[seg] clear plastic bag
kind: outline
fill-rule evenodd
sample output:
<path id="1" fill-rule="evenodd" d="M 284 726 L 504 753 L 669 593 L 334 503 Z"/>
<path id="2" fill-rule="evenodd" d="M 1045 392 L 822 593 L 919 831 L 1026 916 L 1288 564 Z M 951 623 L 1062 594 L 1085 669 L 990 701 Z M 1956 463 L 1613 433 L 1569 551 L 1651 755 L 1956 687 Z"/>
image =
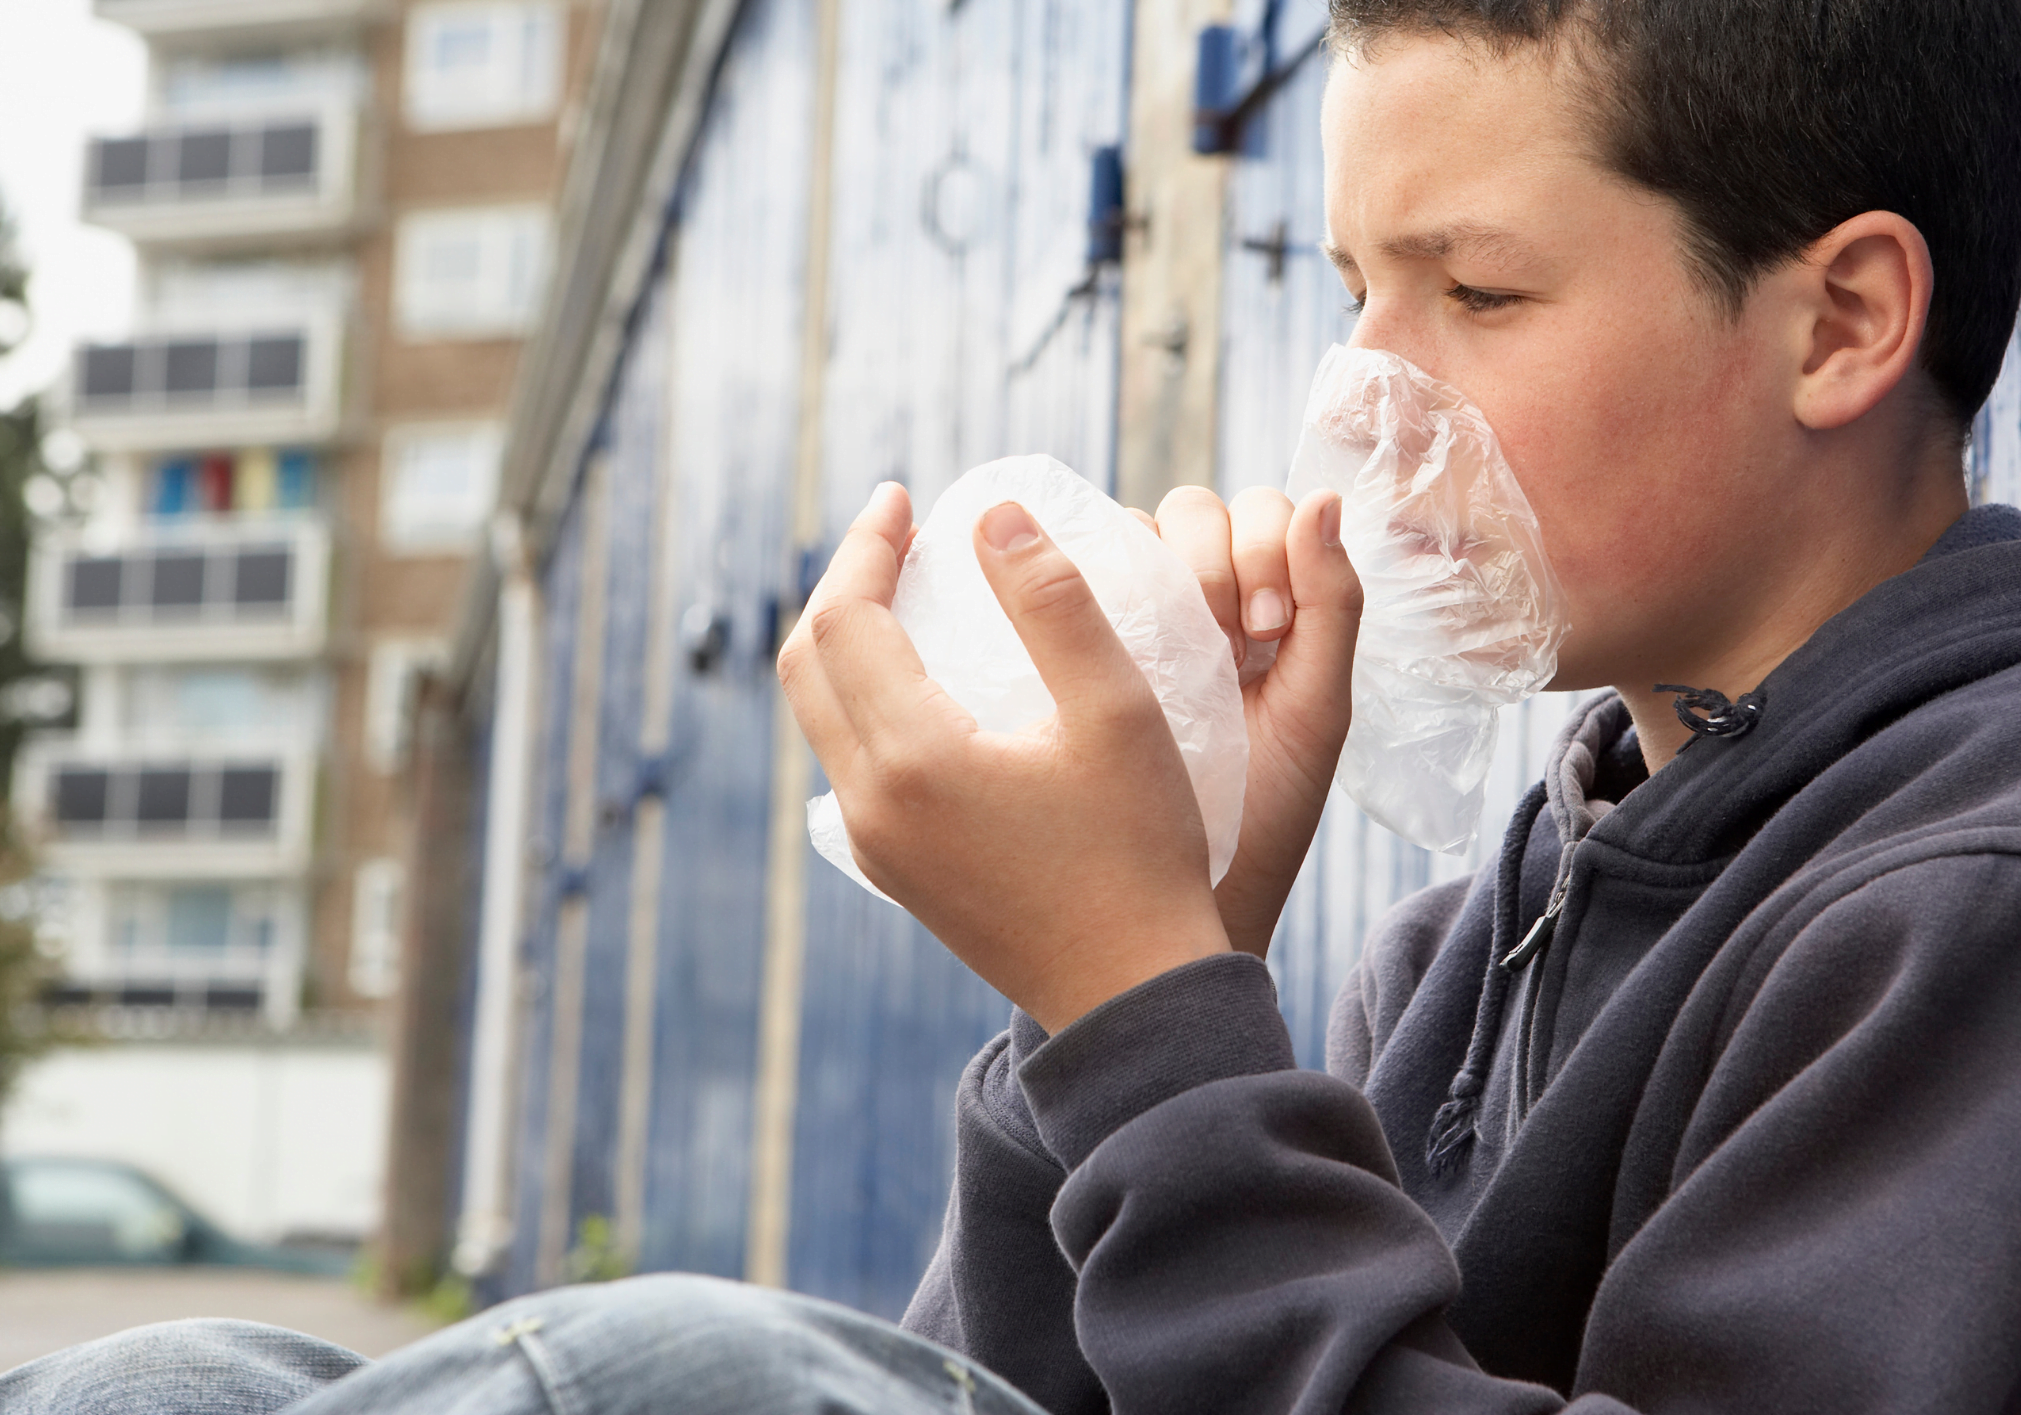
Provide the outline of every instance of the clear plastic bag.
<path id="1" fill-rule="evenodd" d="M 973 549 L 973 528 L 984 511 L 1007 500 L 1020 502 L 1079 569 L 1134 661 L 1142 668 L 1162 706 L 1192 781 L 1208 838 L 1211 881 L 1218 883 L 1232 862 L 1240 827 L 1248 748 L 1241 696 L 1227 638 L 1213 617 L 1194 575 L 1178 555 L 1120 505 L 1061 463 L 1047 456 L 1022 456 L 995 461 L 966 473 L 940 496 L 915 537 L 899 577 L 892 608 L 930 675 L 988 731 L 1012 732 L 1053 715 L 1055 703 L 983 575 Z M 855 864 L 839 807 L 832 793 L 809 802 L 809 834 L 819 854 L 883 898 Z"/>
<path id="2" fill-rule="evenodd" d="M 1370 817 L 1413 843 L 1448 853 L 1466 849 L 1475 838 L 1497 734 L 1498 710 L 1541 691 L 1556 674 L 1558 653 L 1567 629 L 1563 592 L 1545 556 L 1538 521 L 1483 415 L 1458 392 L 1391 352 L 1334 346 L 1321 362 L 1312 385 L 1303 431 L 1285 490 L 1294 501 L 1321 487 L 1341 493 L 1343 542 L 1366 595 L 1354 666 L 1352 723 L 1335 779 Z"/>

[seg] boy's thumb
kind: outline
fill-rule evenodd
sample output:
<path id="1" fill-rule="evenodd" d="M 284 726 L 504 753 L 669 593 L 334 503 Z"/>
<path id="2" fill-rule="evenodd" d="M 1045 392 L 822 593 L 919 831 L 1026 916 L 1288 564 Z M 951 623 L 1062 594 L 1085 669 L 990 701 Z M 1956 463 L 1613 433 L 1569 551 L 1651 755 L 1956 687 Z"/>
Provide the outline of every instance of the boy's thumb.
<path id="1" fill-rule="evenodd" d="M 1080 571 L 1017 502 L 1004 502 L 983 513 L 973 535 L 980 567 L 1059 708 L 1063 722 L 1093 714 L 1106 720 L 1149 712 L 1163 718 L 1147 680 L 1125 649 Z"/>

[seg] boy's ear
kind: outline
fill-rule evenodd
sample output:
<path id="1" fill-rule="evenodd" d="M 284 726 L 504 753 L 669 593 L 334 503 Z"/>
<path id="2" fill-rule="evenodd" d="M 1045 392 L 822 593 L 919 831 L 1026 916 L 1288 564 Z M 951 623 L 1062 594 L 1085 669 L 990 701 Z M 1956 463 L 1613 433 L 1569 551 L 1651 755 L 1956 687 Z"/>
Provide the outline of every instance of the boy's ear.
<path id="1" fill-rule="evenodd" d="M 1796 389 L 1795 412 L 1802 425 L 1819 432 L 1849 425 L 1873 409 L 1915 369 L 1935 281 L 1928 245 L 1915 225 L 1897 214 L 1877 211 L 1854 217 L 1815 243 L 1789 275 L 1798 283 L 1798 304 L 1809 329 L 1802 335 L 1804 360 Z"/>

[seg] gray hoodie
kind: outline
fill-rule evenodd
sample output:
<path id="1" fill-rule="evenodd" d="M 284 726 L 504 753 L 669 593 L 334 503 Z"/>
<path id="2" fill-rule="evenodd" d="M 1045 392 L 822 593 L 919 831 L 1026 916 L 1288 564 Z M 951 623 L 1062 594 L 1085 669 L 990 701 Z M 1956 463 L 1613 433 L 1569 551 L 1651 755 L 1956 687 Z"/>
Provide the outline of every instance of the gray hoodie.
<path id="1" fill-rule="evenodd" d="M 1327 1074 L 1297 1069 L 1264 965 L 1242 954 L 1194 963 L 1111 1001 L 1050 1039 L 1021 1014 L 963 1076 L 957 1175 L 942 1242 L 905 1322 L 998 1371 L 1055 1413 L 1608 1411 L 2021 1413 L 2021 511 L 1993 506 L 1968 513 L 1922 561 L 1829 622 L 1764 682 L 1765 711 L 1744 736 L 1699 740 L 1647 779 L 1620 699 L 1599 697 L 1571 722 L 1491 869 L 1405 901 L 1379 927 L 1333 1012 Z M 1519 970 L 1498 965 L 1557 903 L 1548 942 Z"/>

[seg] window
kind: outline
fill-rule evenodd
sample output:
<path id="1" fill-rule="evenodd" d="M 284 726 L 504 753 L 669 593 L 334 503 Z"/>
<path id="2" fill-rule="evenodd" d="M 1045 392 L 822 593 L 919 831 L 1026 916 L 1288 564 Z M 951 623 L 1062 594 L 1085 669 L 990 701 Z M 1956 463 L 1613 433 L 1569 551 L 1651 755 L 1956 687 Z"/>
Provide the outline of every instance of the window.
<path id="1" fill-rule="evenodd" d="M 496 424 L 416 426 L 394 429 L 387 437 L 383 459 L 380 535 L 382 545 L 391 550 L 412 553 L 465 553 L 494 506 L 503 433 Z"/>
<path id="2" fill-rule="evenodd" d="M 297 739 L 312 731 L 315 716 L 306 682 L 297 670 L 245 666 L 195 665 L 131 669 L 123 704 L 121 731 L 128 742 L 174 742 L 180 751 L 198 743 L 228 751 L 243 751 L 250 740 Z"/>
<path id="3" fill-rule="evenodd" d="M 409 743 L 410 709 L 416 675 L 446 661 L 446 650 L 438 640 L 385 640 L 372 646 L 366 698 L 364 732 L 366 759 L 373 769 L 386 774 L 405 767 Z"/>
<path id="4" fill-rule="evenodd" d="M 435 3 L 417 5 L 409 11 L 406 34 L 405 114 L 409 126 L 420 131 L 507 125 L 540 121 L 554 112 L 559 98 L 563 36 L 558 8 L 553 3 Z"/>
<path id="5" fill-rule="evenodd" d="M 403 336 L 420 339 L 502 337 L 524 333 L 536 316 L 546 277 L 549 237 L 547 211 L 539 206 L 420 212 L 401 221 L 397 240 L 395 315 Z"/>
<path id="6" fill-rule="evenodd" d="M 400 954 L 400 918 L 405 869 L 398 859 L 382 858 L 364 862 L 356 872 L 354 888 L 353 938 L 348 973 L 351 989 L 363 997 L 388 997 L 398 985 Z"/>
<path id="7" fill-rule="evenodd" d="M 285 904 L 281 892 L 269 886 L 221 881 L 193 881 L 184 883 L 114 883 L 105 891 L 105 949 L 92 966 L 92 977 L 77 979 L 93 989 L 110 984 L 126 1005 L 238 1007 L 257 1006 L 270 979 Z"/>
<path id="8" fill-rule="evenodd" d="M 369 76 L 364 58 L 346 46 L 302 46 L 284 50 L 175 53 L 156 53 L 159 77 L 157 88 L 158 110 L 165 119 L 180 123 L 258 118 L 284 114 L 298 114 L 329 105 L 358 103 L 369 95 Z"/>

